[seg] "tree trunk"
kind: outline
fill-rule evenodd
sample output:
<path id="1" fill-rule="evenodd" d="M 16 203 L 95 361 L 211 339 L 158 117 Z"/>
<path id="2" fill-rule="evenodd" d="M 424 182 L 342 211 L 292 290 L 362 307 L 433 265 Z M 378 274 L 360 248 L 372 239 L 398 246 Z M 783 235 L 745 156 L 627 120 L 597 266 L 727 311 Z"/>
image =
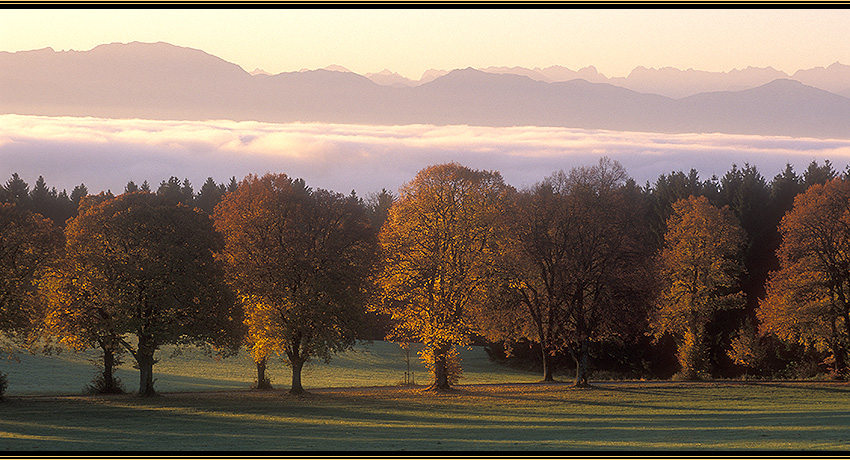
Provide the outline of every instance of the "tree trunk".
<path id="1" fill-rule="evenodd" d="M 139 395 L 144 397 L 157 396 L 153 386 L 154 381 L 152 368 L 155 362 L 154 355 L 156 348 L 151 342 L 150 338 L 143 336 L 139 338 L 138 350 L 135 356 L 140 373 Z"/>
<path id="2" fill-rule="evenodd" d="M 576 375 L 574 385 L 577 388 L 583 388 L 590 387 L 587 376 L 588 348 L 588 339 L 584 337 L 581 341 L 579 349 L 576 353 L 573 353 L 574 359 L 576 363 Z"/>
<path id="3" fill-rule="evenodd" d="M 699 380 L 700 374 L 703 364 L 702 334 L 697 326 L 693 326 L 686 329 L 683 339 L 678 348 L 678 357 L 681 368 L 678 377 L 681 380 Z"/>
<path id="4" fill-rule="evenodd" d="M 260 390 L 270 390 L 274 388 L 270 385 L 270 380 L 266 376 L 267 357 L 263 357 L 258 361 L 256 361 L 257 373 L 257 380 L 255 384 L 254 388 Z"/>
<path id="5" fill-rule="evenodd" d="M 442 391 L 451 389 L 448 378 L 448 368 L 447 355 L 451 348 L 450 344 L 442 344 L 437 349 L 435 354 L 434 371 L 434 380 L 428 389 Z"/>
<path id="6" fill-rule="evenodd" d="M 114 377 L 115 357 L 113 349 L 107 346 L 102 347 L 103 353 L 103 393 L 109 394 L 121 392 L 117 385 Z"/>
<path id="7" fill-rule="evenodd" d="M 297 394 L 299 395 L 305 393 L 301 383 L 301 376 L 303 367 L 305 360 L 303 359 L 290 359 L 292 366 L 292 382 L 291 387 L 289 391 L 290 394 Z"/>
<path id="8" fill-rule="evenodd" d="M 139 395 L 146 397 L 155 396 L 156 393 L 153 387 L 153 373 L 152 371 L 154 360 L 152 356 L 145 356 L 140 354 L 137 359 L 137 363 L 139 368 L 140 374 Z"/>
<path id="9" fill-rule="evenodd" d="M 850 339 L 850 307 L 847 303 L 842 289 L 840 294 L 841 306 L 841 310 L 844 327 L 844 340 L 837 340 L 839 346 L 834 350 L 836 373 L 836 377 L 840 380 L 846 380 L 848 376 L 847 373 L 847 348 L 842 344 L 848 339 Z"/>
<path id="10" fill-rule="evenodd" d="M 543 376 L 543 382 L 554 382 L 553 373 L 552 360 L 552 356 L 546 346 L 541 346 L 542 352 Z"/>
<path id="11" fill-rule="evenodd" d="M 835 376 L 835 380 L 845 380 L 847 376 L 846 350 L 839 340 L 834 340 L 832 348 L 834 358 Z"/>
<path id="12" fill-rule="evenodd" d="M 573 351 L 573 356 L 576 363 L 576 373 L 574 387 L 579 388 L 584 388 L 590 386 L 587 381 L 588 341 L 587 328 L 584 312 L 584 287 L 577 288 L 574 304 L 575 306 L 572 314 L 575 320 L 576 333 L 579 339 L 579 343 L 578 350 Z"/>

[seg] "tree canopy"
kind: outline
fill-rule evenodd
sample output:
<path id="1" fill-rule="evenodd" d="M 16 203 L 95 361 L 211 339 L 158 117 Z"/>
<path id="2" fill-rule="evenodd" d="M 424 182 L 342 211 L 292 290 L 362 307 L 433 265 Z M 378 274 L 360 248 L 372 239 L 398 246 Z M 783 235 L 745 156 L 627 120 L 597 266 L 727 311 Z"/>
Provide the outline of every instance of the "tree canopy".
<path id="1" fill-rule="evenodd" d="M 420 171 L 413 180 L 402 187 L 399 198 L 393 203 L 380 235 L 383 264 L 378 280 L 381 291 L 379 310 L 390 315 L 394 323 L 393 337 L 400 342 L 421 341 L 426 344 L 421 357 L 434 373 L 433 389 L 446 389 L 459 377 L 460 367 L 456 347 L 468 344 L 470 335 L 478 327 L 473 320 L 477 310 L 486 300 L 487 287 L 493 278 L 493 261 L 499 249 L 497 233 L 508 188 L 497 172 L 475 170 L 453 163 L 430 166 Z"/>
<path id="2" fill-rule="evenodd" d="M 676 338 L 678 345 L 678 356 L 681 367 L 680 377 L 687 380 L 698 378 L 704 371 L 705 360 L 703 338 L 705 327 L 717 310 L 740 306 L 742 300 L 739 291 L 739 275 L 743 272 L 739 259 L 746 236 L 729 208 L 718 209 L 710 204 L 706 197 L 691 197 L 673 203 L 673 214 L 668 220 L 664 246 L 659 258 L 660 280 L 662 287 L 657 302 L 657 311 L 653 321 L 653 329 L 658 337 L 669 332 Z"/>
<path id="3" fill-rule="evenodd" d="M 576 386 L 587 386 L 588 342 L 610 335 L 623 337 L 641 330 L 646 313 L 646 299 L 650 297 L 648 261 L 651 254 L 641 242 L 647 236 L 638 189 L 626 187 L 626 172 L 619 163 L 603 158 L 597 165 L 554 174 L 532 188 L 518 195 L 513 208 L 508 211 L 508 228 L 506 240 L 511 242 L 503 252 L 499 266 L 507 280 L 502 283 L 506 291 L 490 314 L 497 323 L 505 323 L 514 329 L 512 335 L 536 341 L 541 344 L 545 380 L 553 380 L 550 358 L 556 351 L 565 350 L 572 353 L 576 362 Z"/>
<path id="4" fill-rule="evenodd" d="M 67 342 L 90 343 L 100 336 L 114 335 L 135 360 L 140 370 L 139 394 L 153 395 L 153 368 L 156 350 L 164 344 L 188 344 L 211 345 L 229 349 L 237 347 L 242 314 L 224 280 L 223 268 L 213 255 L 222 246 L 210 218 L 185 206 L 149 193 L 139 192 L 113 197 L 106 195 L 83 198 L 79 215 L 66 226 L 65 262 L 57 272 L 54 292 L 62 293 L 55 300 L 53 321 L 66 324 L 59 328 Z M 135 336 L 135 343 L 127 339 Z"/>
<path id="5" fill-rule="evenodd" d="M 56 255 L 62 244 L 62 233 L 50 221 L 41 216 L 22 209 L 16 205 L 0 202 L 0 334 L 21 336 L 27 334 L 36 326 L 42 308 L 37 289 L 37 282 L 43 270 Z"/>
<path id="6" fill-rule="evenodd" d="M 850 182 L 837 178 L 823 184 L 816 184 L 795 198 L 792 210 L 782 219 L 780 230 L 782 241 L 779 251 L 780 269 L 771 273 L 767 288 L 768 294 L 760 304 L 758 314 L 763 334 L 773 334 L 781 339 L 832 352 L 835 372 L 846 379 L 847 373 L 847 351 L 850 344 L 850 241 Z"/>
<path id="7" fill-rule="evenodd" d="M 292 368 L 292 393 L 302 393 L 301 372 L 304 364 L 312 358 L 331 359 L 331 354 L 351 348 L 370 292 L 369 282 L 375 254 L 375 231 L 371 226 L 364 207 L 358 199 L 323 190 L 309 190 L 302 180 L 294 180 L 282 174 L 260 177 L 249 175 L 214 210 L 216 227 L 226 240 L 223 253 L 228 269 L 228 277 L 245 305 L 249 344 L 258 363 L 272 353 L 281 354 Z"/>

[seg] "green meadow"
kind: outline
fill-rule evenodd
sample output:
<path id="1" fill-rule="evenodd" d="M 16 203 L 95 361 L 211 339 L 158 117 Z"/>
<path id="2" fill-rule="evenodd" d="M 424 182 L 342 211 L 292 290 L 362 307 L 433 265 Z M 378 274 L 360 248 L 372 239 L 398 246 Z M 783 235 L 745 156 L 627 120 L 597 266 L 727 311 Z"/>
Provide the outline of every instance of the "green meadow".
<path id="1" fill-rule="evenodd" d="M 309 393 L 301 397 L 287 394 L 289 373 L 279 362 L 273 368 L 274 391 L 260 392 L 247 389 L 254 377 L 250 357 L 238 356 L 217 361 L 191 349 L 176 357 L 163 354 L 155 369 L 160 397 L 142 398 L 133 395 L 87 396 L 80 391 L 95 370 L 83 355 L 23 356 L 20 363 L 3 363 L 10 382 L 7 401 L 0 405 L 0 451 L 207 451 L 493 451 L 680 450 L 850 450 L 850 390 L 844 382 L 630 382 L 596 381 L 591 389 L 572 389 L 568 383 L 538 384 L 538 376 L 492 364 L 481 347 L 463 351 L 465 377 L 455 391 L 440 394 L 398 385 L 406 368 L 403 352 L 394 344 L 376 342 L 335 358 L 330 364 L 313 363 L 305 370 L 304 383 Z M 121 376 L 130 391 L 134 388 L 135 371 L 125 364 Z M 427 383 L 427 373 L 412 355 L 417 383 Z M 23 391 L 20 371 L 40 373 L 26 376 L 31 387 Z"/>
<path id="2" fill-rule="evenodd" d="M 160 392 L 207 391 L 247 389 L 256 379 L 256 369 L 249 354 L 242 352 L 235 356 L 218 359 L 192 347 L 179 350 L 169 346 L 157 352 L 156 357 L 160 360 L 154 367 L 155 389 Z M 318 388 L 391 386 L 401 382 L 407 369 L 406 353 L 397 345 L 389 342 L 359 342 L 352 351 L 336 355 L 330 363 L 311 361 L 304 367 L 302 381 L 305 389 Z M 19 362 L 0 360 L 0 372 L 7 374 L 9 382 L 7 396 L 26 395 L 38 395 L 81 394 L 97 372 L 94 361 L 98 353 L 91 351 L 83 353 L 64 352 L 48 355 L 23 353 L 18 355 Z M 535 382 L 541 377 L 537 374 L 516 370 L 490 362 L 483 347 L 460 349 L 464 372 L 463 384 Z M 275 388 L 289 389 L 291 371 L 278 357 L 269 359 L 268 374 Z M 132 367 L 132 357 L 125 355 L 123 364 L 116 373 L 128 392 L 138 391 L 138 371 Z M 416 353 L 421 347 L 413 343 L 410 355 L 410 366 L 415 383 L 428 383 L 429 374 Z"/>
<path id="3" fill-rule="evenodd" d="M 131 396 L 13 397 L 3 404 L 0 419 L 0 450 L 112 450 L 132 452 L 165 450 L 266 451 L 440 451 L 553 450 L 572 452 L 580 450 L 846 450 L 850 445 L 850 402 L 845 384 L 815 383 L 723 383 L 601 382 L 591 389 L 575 390 L 564 384 L 460 385 L 456 391 L 438 395 L 418 388 L 318 389 L 298 398 L 282 391 L 260 392 L 245 390 L 222 392 L 174 393 L 147 399 Z"/>

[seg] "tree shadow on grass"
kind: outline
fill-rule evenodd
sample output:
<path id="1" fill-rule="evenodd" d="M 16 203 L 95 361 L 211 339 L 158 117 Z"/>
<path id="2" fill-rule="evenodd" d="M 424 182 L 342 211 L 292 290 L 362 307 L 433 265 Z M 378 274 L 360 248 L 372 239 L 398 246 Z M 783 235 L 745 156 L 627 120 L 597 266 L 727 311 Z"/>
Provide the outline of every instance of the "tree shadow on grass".
<path id="1" fill-rule="evenodd" d="M 414 450 L 536 450 L 573 448 L 592 449 L 666 449 L 741 448 L 777 448 L 779 441 L 800 439 L 813 445 L 835 445 L 847 434 L 850 421 L 843 410 L 782 410 L 782 406 L 744 414 L 723 406 L 711 414 L 667 406 L 660 412 L 614 404 L 585 404 L 587 410 L 575 411 L 584 401 L 560 400 L 560 404 L 523 395 L 477 391 L 465 388 L 447 398 L 418 394 L 413 390 L 387 389 L 374 392 L 324 391 L 301 397 L 289 396 L 282 389 L 272 394 L 258 394 L 247 390 L 233 394 L 184 395 L 177 392 L 150 402 L 124 396 L 64 398 L 64 403 L 33 398 L 30 404 L 15 404 L 0 422 L 0 429 L 31 440 L 6 444 L 10 448 L 145 450 Z"/>

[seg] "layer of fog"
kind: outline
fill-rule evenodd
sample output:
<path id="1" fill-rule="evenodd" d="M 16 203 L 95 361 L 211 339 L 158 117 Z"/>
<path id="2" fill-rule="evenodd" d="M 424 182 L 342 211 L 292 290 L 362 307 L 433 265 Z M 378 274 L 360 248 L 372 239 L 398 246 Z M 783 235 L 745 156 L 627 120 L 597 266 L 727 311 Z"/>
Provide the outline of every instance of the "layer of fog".
<path id="1" fill-rule="evenodd" d="M 829 159 L 837 170 L 843 170 L 850 159 L 850 140 L 842 140 L 715 134 L 659 134 L 537 127 L 492 128 L 467 126 L 375 126 L 305 123 L 284 124 L 222 121 L 192 122 L 0 115 L 0 178 L 4 183 L 15 172 L 32 185 L 40 174 L 51 187 L 70 190 L 82 182 L 94 193 L 104 190 L 120 193 L 130 179 L 140 185 L 145 179 L 154 187 L 171 176 L 189 179 L 197 191 L 208 176 L 220 183 L 252 173 L 280 172 L 305 179 L 309 186 L 347 193 L 354 189 L 361 197 L 385 188 L 394 191 L 427 165 L 453 161 L 478 169 L 499 170 L 507 182 L 519 188 L 532 184 L 555 171 L 595 163 L 602 155 L 620 161 L 639 184 L 654 182 L 661 173 L 696 168 L 703 178 L 723 175 L 734 165 L 755 164 L 768 181 L 790 162 L 800 174 L 811 161 Z"/>

